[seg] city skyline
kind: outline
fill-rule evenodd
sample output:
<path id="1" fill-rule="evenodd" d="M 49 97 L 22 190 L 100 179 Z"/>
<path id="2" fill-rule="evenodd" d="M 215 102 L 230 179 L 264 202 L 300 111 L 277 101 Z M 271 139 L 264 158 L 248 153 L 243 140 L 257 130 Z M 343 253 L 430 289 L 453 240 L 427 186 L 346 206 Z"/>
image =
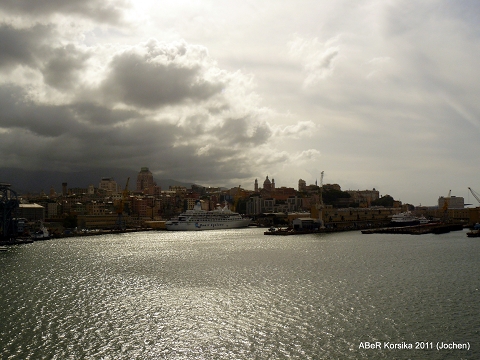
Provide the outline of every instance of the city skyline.
<path id="1" fill-rule="evenodd" d="M 213 186 L 205 186 L 201 184 L 185 183 L 170 179 L 155 179 L 152 173 L 148 167 L 141 167 L 140 171 L 133 175 L 133 173 L 125 177 L 124 186 L 121 179 L 120 183 L 112 176 L 98 178 L 98 182 L 94 181 L 80 183 L 77 181 L 72 184 L 64 181 L 60 184 L 50 186 L 48 192 L 44 187 L 40 190 L 18 191 L 20 195 L 36 196 L 35 194 L 43 193 L 57 196 L 63 193 L 64 194 L 78 191 L 83 189 L 86 193 L 93 193 L 94 189 L 104 190 L 111 194 L 121 194 L 125 189 L 130 193 L 141 193 L 149 195 L 171 190 L 171 188 L 183 187 L 188 191 L 192 190 L 195 191 L 202 187 L 208 192 L 211 189 L 220 189 L 227 192 L 234 190 L 239 186 L 227 187 L 221 185 Z M 251 187 L 244 187 L 240 186 L 241 189 L 252 193 L 263 193 L 264 189 L 273 194 L 278 193 L 281 197 L 285 195 L 283 191 L 292 189 L 296 192 L 303 192 L 312 191 L 307 189 L 316 186 L 320 187 L 323 184 L 316 181 L 308 182 L 303 179 L 298 179 L 297 186 L 292 187 L 281 184 L 277 186 L 273 176 L 271 180 L 267 174 L 264 179 L 257 177 Z M 357 189 L 343 188 L 342 184 L 334 183 L 323 183 L 329 189 L 342 190 L 342 192 L 355 193 L 377 193 L 376 198 L 380 198 L 388 196 L 401 203 L 394 193 L 383 193 L 378 189 L 373 188 Z M 435 203 L 422 205 L 425 206 L 442 207 L 438 204 L 443 203 L 445 197 L 456 198 L 466 206 L 471 205 L 475 207 L 476 203 L 470 205 L 470 190 L 466 197 L 449 192 L 448 196 L 440 195 Z M 479 195 L 472 189 L 476 194 L 472 196 L 472 201 L 475 202 L 475 196 Z M 57 191 L 60 185 L 62 190 Z M 403 203 L 406 204 L 415 205 L 411 203 Z M 15 190 L 19 190 L 14 186 Z"/>
<path id="2" fill-rule="evenodd" d="M 2 50 L 0 57 L 0 150 L 3 155 L 1 168 L 62 173 L 102 173 L 102 169 L 122 169 L 129 172 L 147 165 L 157 179 L 169 178 L 201 185 L 252 188 L 254 179 L 268 174 L 280 186 L 296 188 L 300 178 L 313 183 L 325 171 L 324 183 L 339 183 L 343 189 L 377 189 L 405 203 L 431 205 L 449 193 L 469 199 L 468 186 L 480 191 L 477 166 L 480 147 L 480 109 L 475 96 L 479 92 L 477 59 L 480 52 L 479 5 L 475 2 L 431 1 L 411 4 L 400 1 L 319 1 L 243 3 L 218 1 L 155 2 L 151 1 L 99 1 L 18 0 L 0 3 Z"/>

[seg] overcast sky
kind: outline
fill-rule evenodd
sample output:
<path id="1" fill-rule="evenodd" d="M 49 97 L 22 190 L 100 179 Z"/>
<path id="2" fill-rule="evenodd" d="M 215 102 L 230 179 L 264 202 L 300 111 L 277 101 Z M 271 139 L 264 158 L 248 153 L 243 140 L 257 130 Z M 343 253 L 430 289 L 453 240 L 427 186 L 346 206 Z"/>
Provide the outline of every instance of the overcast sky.
<path id="1" fill-rule="evenodd" d="M 419 2 L 388 0 L 243 1 L 65 0 L 0 0 L 0 149 L 3 167 L 68 171 L 97 168 L 125 168 L 137 170 L 147 165 L 157 178 L 169 178 L 214 186 L 239 186 L 251 190 L 255 179 L 274 178 L 277 186 L 297 187 L 300 177 L 311 185 L 325 171 L 324 183 L 339 183 L 343 189 L 374 189 L 414 205 L 432 205 L 449 192 L 476 203 L 468 193 L 469 186 L 480 193 L 480 3 L 474 0 L 456 1 L 423 0 Z"/>

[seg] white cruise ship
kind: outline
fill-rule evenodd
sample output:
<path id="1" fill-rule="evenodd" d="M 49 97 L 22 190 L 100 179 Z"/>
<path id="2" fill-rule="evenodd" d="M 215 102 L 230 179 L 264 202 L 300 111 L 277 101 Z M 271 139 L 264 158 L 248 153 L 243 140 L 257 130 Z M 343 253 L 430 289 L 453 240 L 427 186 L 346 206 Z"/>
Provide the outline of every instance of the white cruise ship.
<path id="1" fill-rule="evenodd" d="M 420 224 L 420 219 L 412 214 L 410 211 L 406 211 L 408 212 L 403 212 L 392 216 L 391 225 L 392 226 L 399 226 L 397 227 L 406 226 L 411 226 Z"/>
<path id="2" fill-rule="evenodd" d="M 242 217 L 239 213 L 229 210 L 227 206 L 223 207 L 218 206 L 216 210 L 210 211 L 202 210 L 200 201 L 197 200 L 193 210 L 188 210 L 180 215 L 175 219 L 170 220 L 165 223 L 167 230 L 180 231 L 195 231 L 204 230 L 227 229 L 247 227 L 251 221 L 251 219 Z"/>

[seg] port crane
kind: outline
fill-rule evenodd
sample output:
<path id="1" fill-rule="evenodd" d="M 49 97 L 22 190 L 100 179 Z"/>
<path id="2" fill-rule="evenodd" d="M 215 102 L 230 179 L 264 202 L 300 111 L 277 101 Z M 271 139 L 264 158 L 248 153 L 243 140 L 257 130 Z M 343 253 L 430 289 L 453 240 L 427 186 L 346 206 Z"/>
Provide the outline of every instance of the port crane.
<path id="1" fill-rule="evenodd" d="M 469 187 L 468 188 L 469 190 L 478 202 L 480 203 L 480 195 L 475 192 L 474 190 Z"/>

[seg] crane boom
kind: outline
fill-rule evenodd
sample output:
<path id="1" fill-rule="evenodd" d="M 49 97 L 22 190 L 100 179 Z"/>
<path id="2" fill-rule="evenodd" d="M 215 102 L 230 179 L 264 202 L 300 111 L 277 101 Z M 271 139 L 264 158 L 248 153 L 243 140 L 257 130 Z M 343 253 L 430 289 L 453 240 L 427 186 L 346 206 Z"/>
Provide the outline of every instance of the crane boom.
<path id="1" fill-rule="evenodd" d="M 469 190 L 478 202 L 480 203 L 480 197 L 474 190 L 469 187 L 468 188 Z"/>
<path id="2" fill-rule="evenodd" d="M 450 198 L 451 196 L 451 191 L 450 189 L 446 198 L 444 198 L 443 211 L 446 212 L 448 210 Z"/>

